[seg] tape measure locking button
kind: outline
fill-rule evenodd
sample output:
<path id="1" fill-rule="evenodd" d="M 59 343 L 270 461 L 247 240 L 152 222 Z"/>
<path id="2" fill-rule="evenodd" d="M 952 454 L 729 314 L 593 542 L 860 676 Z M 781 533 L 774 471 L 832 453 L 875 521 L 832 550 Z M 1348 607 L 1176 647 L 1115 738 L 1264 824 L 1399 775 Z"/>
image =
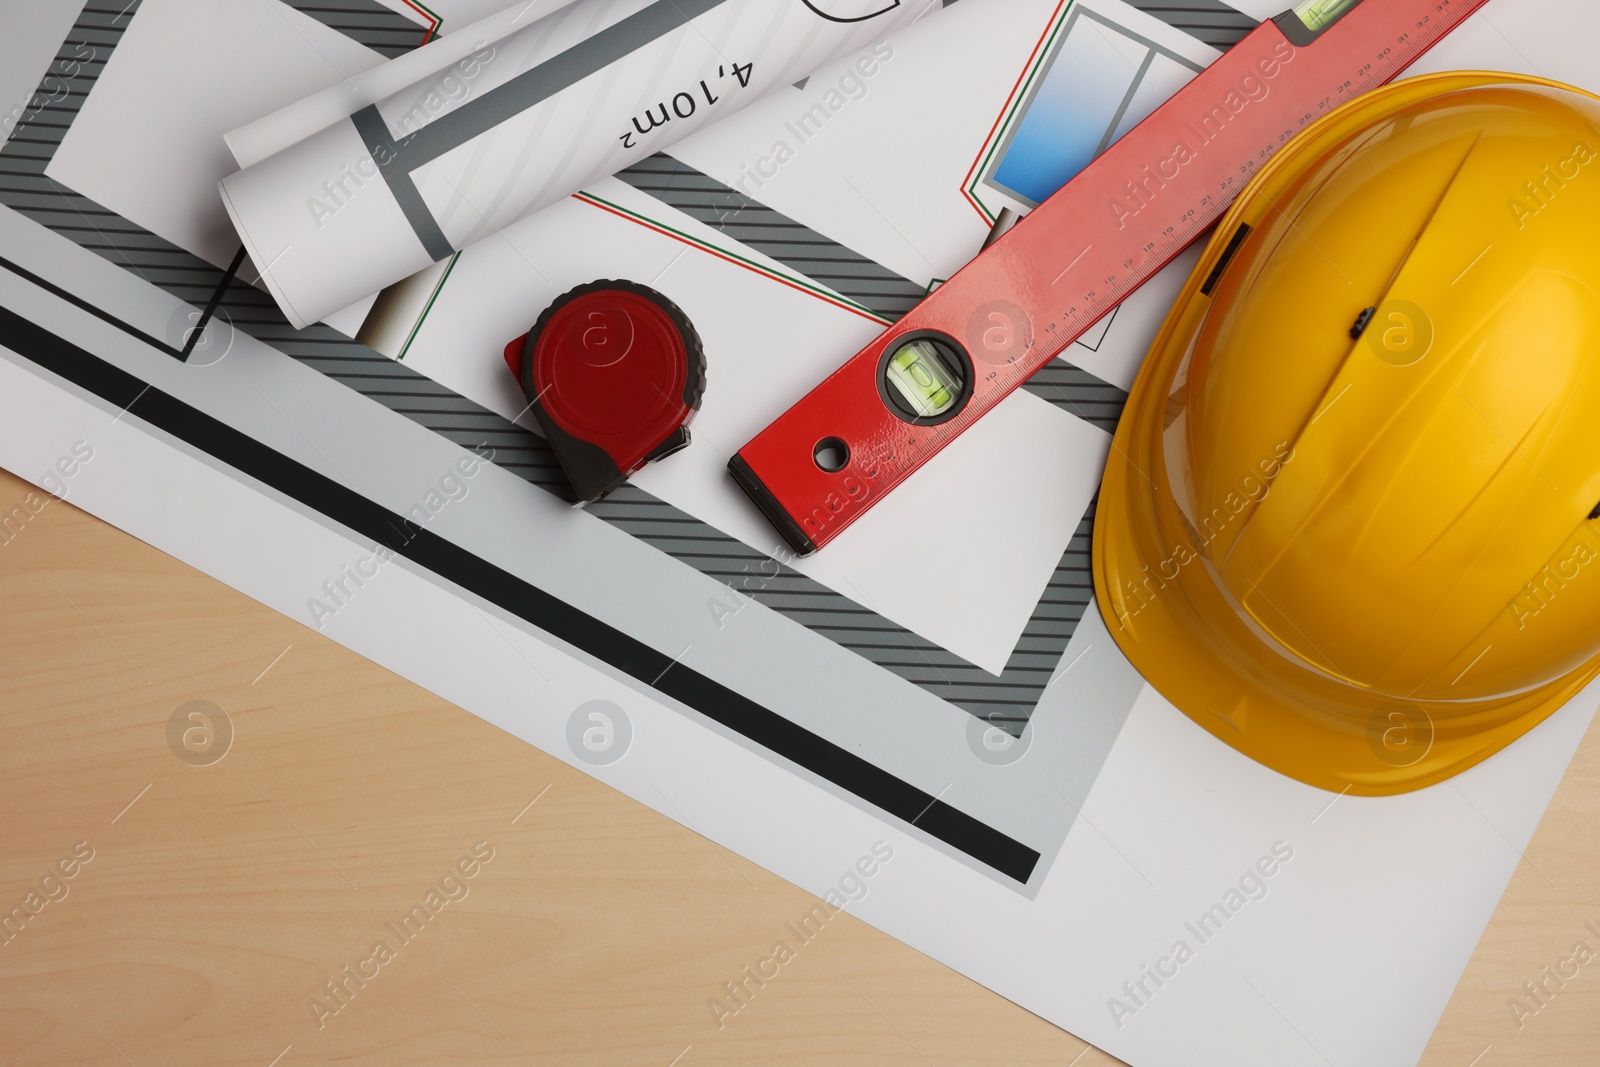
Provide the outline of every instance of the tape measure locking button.
<path id="1" fill-rule="evenodd" d="M 574 491 L 578 507 L 604 497 L 642 467 L 688 446 L 689 426 L 703 399 L 707 365 L 699 333 L 677 305 L 654 289 L 624 280 L 598 280 L 569 290 L 544 310 L 529 333 L 507 345 L 506 359 Z"/>

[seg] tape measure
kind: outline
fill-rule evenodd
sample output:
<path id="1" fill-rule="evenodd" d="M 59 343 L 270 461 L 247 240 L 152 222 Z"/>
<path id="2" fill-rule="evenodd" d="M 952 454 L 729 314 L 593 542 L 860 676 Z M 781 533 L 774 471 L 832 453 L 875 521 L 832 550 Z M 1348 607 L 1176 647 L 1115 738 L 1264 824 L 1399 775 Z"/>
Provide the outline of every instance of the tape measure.
<path id="1" fill-rule="evenodd" d="M 678 306 L 657 291 L 628 281 L 601 280 L 576 287 L 559 297 L 542 313 L 529 333 L 509 343 L 504 355 L 576 495 L 578 507 L 605 496 L 643 466 L 685 448 L 690 440 L 688 425 L 699 408 L 705 387 L 706 363 L 699 334 Z"/>
<path id="2" fill-rule="evenodd" d="M 732 475 L 797 553 L 808 554 L 826 544 L 1215 224 L 1260 166 L 1301 130 L 1342 104 L 1392 80 L 1487 0 L 1314 0 L 1261 25 L 736 453 L 729 465 Z"/>

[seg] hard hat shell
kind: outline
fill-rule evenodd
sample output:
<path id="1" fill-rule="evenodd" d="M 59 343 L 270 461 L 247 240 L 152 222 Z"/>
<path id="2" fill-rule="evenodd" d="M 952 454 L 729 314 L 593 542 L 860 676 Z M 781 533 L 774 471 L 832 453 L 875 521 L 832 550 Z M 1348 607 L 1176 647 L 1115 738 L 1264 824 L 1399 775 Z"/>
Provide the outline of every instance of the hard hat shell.
<path id="1" fill-rule="evenodd" d="M 1498 751 L 1550 714 L 1600 671 L 1600 283 L 1600 97 L 1541 79 L 1501 73 L 1458 72 L 1406 80 L 1356 99 L 1308 127 L 1263 166 L 1222 221 L 1154 343 L 1115 434 L 1097 511 L 1093 548 L 1096 597 L 1113 637 L 1148 681 L 1191 719 L 1239 751 L 1286 775 L 1329 790 L 1384 796 L 1440 782 Z"/>

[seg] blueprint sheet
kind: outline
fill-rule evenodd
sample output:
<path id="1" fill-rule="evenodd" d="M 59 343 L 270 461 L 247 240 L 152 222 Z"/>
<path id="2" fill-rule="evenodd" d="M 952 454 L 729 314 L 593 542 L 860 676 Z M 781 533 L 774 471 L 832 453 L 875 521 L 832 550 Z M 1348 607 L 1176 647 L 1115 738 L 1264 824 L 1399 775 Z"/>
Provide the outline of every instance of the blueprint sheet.
<path id="1" fill-rule="evenodd" d="M 411 49 L 436 15 L 443 33 L 493 12 L 495 4 L 380 5 L 373 0 L 141 0 L 120 12 L 88 5 L 9 0 L 0 99 L 17 102 L 0 165 L 0 463 L 35 482 L 80 439 L 97 451 L 69 491 L 73 501 L 820 895 L 879 839 L 895 852 L 851 912 L 1133 1064 L 1413 1064 L 1593 713 L 1592 689 L 1494 759 L 1439 787 L 1381 801 L 1323 794 L 1248 762 L 1177 713 L 1122 660 L 1091 601 L 1087 554 L 1098 476 L 1125 390 L 1192 257 L 1170 267 L 824 554 L 792 562 L 722 474 L 728 452 L 974 254 L 1001 206 L 1028 208 L 1272 10 L 1241 0 L 1226 18 L 1184 18 L 1206 4 L 964 0 L 856 57 L 468 249 L 453 260 L 398 360 L 352 341 L 366 309 L 297 332 L 239 267 L 213 187 L 233 165 L 224 133 Z M 553 296 L 599 276 L 651 283 L 684 307 L 706 338 L 710 380 L 695 445 L 594 507 L 574 512 L 498 353 Z M 1600 69 L 1578 44 L 1600 32 L 1600 12 L 1555 0 L 1493 0 L 1424 64 L 1529 70 L 1600 89 Z M 380 553 L 376 578 L 331 597 L 325 586 Z M 982 485 L 982 507 L 951 513 L 950 484 Z M 1438 902 L 1387 922 L 1396 900 Z M 305 1026 L 299 1002 L 282 1005 L 285 1027 Z"/>

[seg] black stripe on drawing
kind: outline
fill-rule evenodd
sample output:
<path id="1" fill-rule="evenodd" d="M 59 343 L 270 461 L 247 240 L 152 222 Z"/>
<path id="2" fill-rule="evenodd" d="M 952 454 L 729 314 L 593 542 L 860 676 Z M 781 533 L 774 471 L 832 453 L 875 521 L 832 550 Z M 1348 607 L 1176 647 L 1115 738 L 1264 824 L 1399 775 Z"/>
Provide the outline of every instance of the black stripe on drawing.
<path id="1" fill-rule="evenodd" d="M 1127 392 L 1074 365 L 1057 358 L 1036 372 L 1022 387 L 1029 392 L 1095 425 L 1111 435 L 1114 431 L 1127 398 Z"/>
<path id="2" fill-rule="evenodd" d="M 375 0 L 280 0 L 285 4 L 334 29 L 388 58 L 394 58 L 413 50 L 429 37 L 429 30 Z"/>
<path id="3" fill-rule="evenodd" d="M 189 330 L 187 339 L 178 358 L 186 362 L 202 339 L 210 323 L 215 316 L 227 287 L 245 261 L 247 254 L 245 249 L 241 245 L 224 274 L 224 278 L 212 295 L 194 326 Z"/>
<path id="4" fill-rule="evenodd" d="M 1240 41 L 1259 24 L 1256 19 L 1218 0 L 1126 0 L 1131 6 L 1146 12 L 1220 50 L 1225 51 Z"/>
<path id="5" fill-rule="evenodd" d="M 670 156 L 659 153 L 617 174 L 624 182 L 894 322 L 924 297 L 927 289 Z M 1089 546 L 1095 512 L 1092 503 L 1072 538 L 1004 671 L 998 679 L 903 631 L 904 643 L 870 650 L 899 657 L 875 661 L 978 716 L 1019 732 L 1092 598 Z M 1128 394 L 1079 367 L 1058 359 L 1038 371 L 1022 388 L 1113 434 Z M 805 612 L 768 594 L 762 601 L 790 613 L 842 644 L 851 645 L 850 620 L 828 619 L 824 609 Z"/>
<path id="6" fill-rule="evenodd" d="M 139 340 L 147 345 L 179 360 L 185 359 L 185 353 L 155 338 L 118 318 L 114 315 L 76 296 L 69 291 L 13 263 L 0 259 L 7 269 L 36 286 L 78 307 L 106 323 Z"/>
<path id="7" fill-rule="evenodd" d="M 364 540 L 383 545 L 447 581 L 622 672 L 891 815 L 1021 883 L 1028 882 L 1040 853 L 858 756 L 601 621 L 294 460 L 1 306 L 0 335 L 8 348 L 38 366 L 230 466 L 238 472 L 318 512 Z"/>
<path id="8" fill-rule="evenodd" d="M 619 179 L 708 226 L 891 321 L 899 319 L 926 295 L 928 287 L 905 277 L 673 157 L 659 153 L 616 174 Z M 1023 388 L 1112 433 L 1127 393 L 1076 366 L 1057 360 L 1037 373 Z"/>
<path id="9" fill-rule="evenodd" d="M 926 287 L 902 276 L 673 157 L 658 153 L 618 173 L 616 177 L 679 211 L 805 276 L 892 322 L 905 314 L 926 294 Z"/>

